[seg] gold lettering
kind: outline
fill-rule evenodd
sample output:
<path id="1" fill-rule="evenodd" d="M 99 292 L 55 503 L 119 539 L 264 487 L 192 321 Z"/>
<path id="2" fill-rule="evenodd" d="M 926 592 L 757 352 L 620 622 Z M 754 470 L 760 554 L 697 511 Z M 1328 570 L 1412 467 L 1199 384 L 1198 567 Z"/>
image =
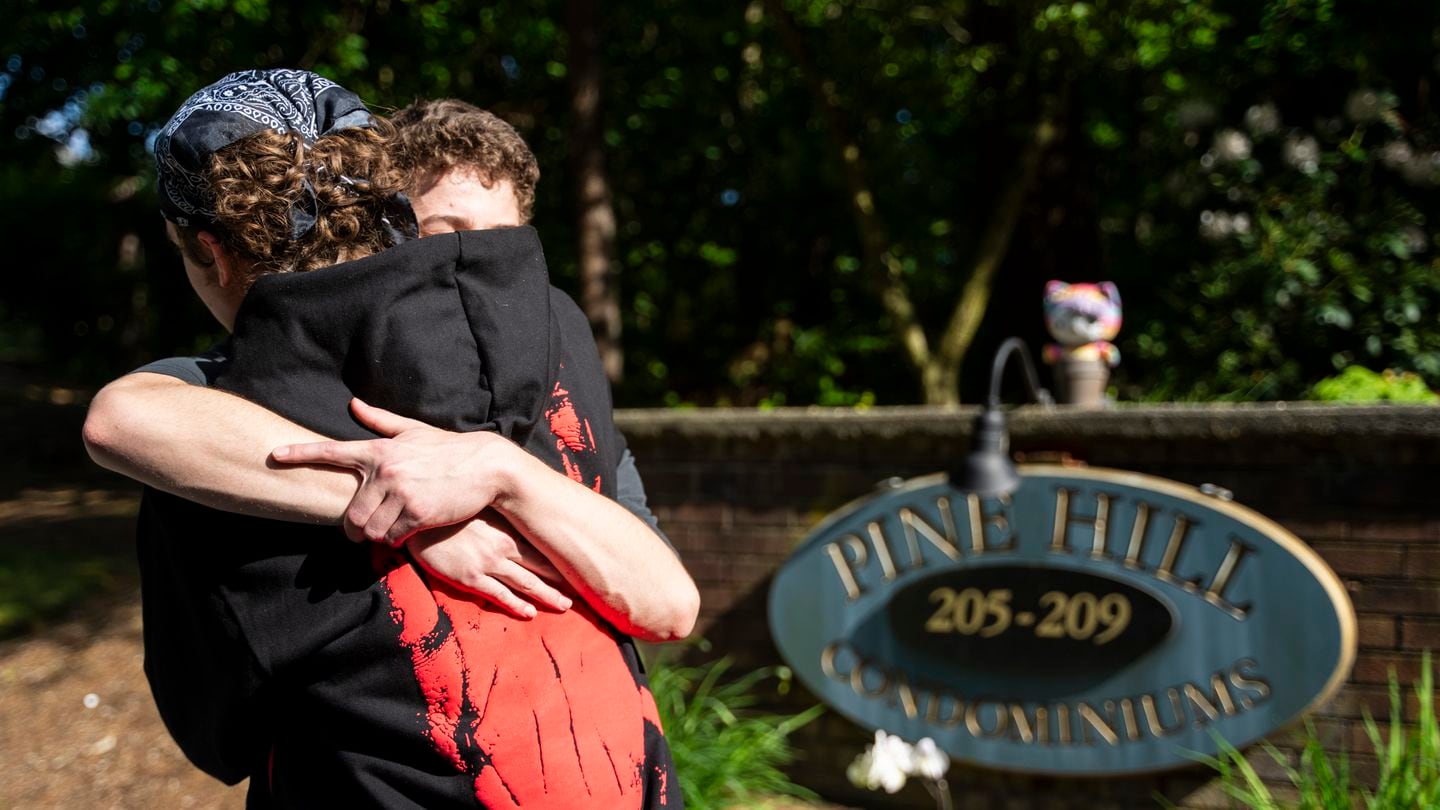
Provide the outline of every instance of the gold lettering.
<path id="1" fill-rule="evenodd" d="M 872 521 L 867 526 L 868 533 L 871 540 L 871 546 L 880 562 L 882 571 L 882 579 L 887 582 L 896 578 L 897 572 L 883 528 L 878 521 Z"/>
<path id="2" fill-rule="evenodd" d="M 1166 690 L 1175 720 L 1168 727 L 1161 719 L 1153 696 L 1149 694 L 1143 695 L 1141 699 L 1141 704 L 1148 728 L 1152 736 L 1159 738 L 1171 736 L 1184 729 L 1186 718 L 1179 690 L 1172 687 Z"/>
<path id="3" fill-rule="evenodd" d="M 923 567 L 924 561 L 918 541 L 917 533 L 951 560 L 959 560 L 961 556 L 958 546 L 958 539 L 947 498 L 941 497 L 937 501 L 944 528 L 944 536 L 939 532 L 922 517 L 909 508 L 901 508 L 898 514 L 904 533 L 910 555 L 912 568 Z"/>
<path id="4" fill-rule="evenodd" d="M 1094 527 L 1090 557 L 1094 559 L 1103 559 L 1107 557 L 1108 535 L 1108 517 L 1110 501 L 1110 496 L 1103 493 L 1096 493 L 1097 500 L 1096 515 L 1093 521 Z"/>
<path id="5" fill-rule="evenodd" d="M 953 503 L 949 497 L 939 496 L 936 502 L 946 537 L 951 539 L 958 554 L 959 537 L 958 526 Z"/>
<path id="6" fill-rule="evenodd" d="M 1207 601 L 1225 611 L 1238 620 L 1245 620 L 1251 604 L 1235 605 L 1224 598 L 1224 591 L 1231 582 L 1244 556 L 1255 549 L 1244 544 L 1236 538 L 1232 537 L 1225 557 L 1222 561 L 1204 595 Z"/>
<path id="7" fill-rule="evenodd" d="M 1069 745 L 1073 743 L 1070 709 L 1068 705 L 1062 703 L 1057 706 L 1056 715 L 1058 723 L 1058 739 L 1061 745 Z"/>
<path id="8" fill-rule="evenodd" d="M 1257 662 L 1249 658 L 1245 658 L 1237 661 L 1230 671 L 1229 682 L 1238 689 L 1254 694 L 1242 694 L 1240 698 L 1240 705 L 1247 710 L 1268 699 L 1271 694 L 1271 688 L 1267 681 L 1249 671 L 1258 666 Z"/>
<path id="9" fill-rule="evenodd" d="M 1231 696 L 1221 672 L 1216 672 L 1210 679 L 1211 692 L 1216 699 L 1227 716 L 1236 714 L 1238 710 Z"/>
<path id="10" fill-rule="evenodd" d="M 891 685 L 891 677 L 889 671 L 876 667 L 869 659 L 860 658 L 856 666 L 850 673 L 849 679 L 852 690 L 859 696 L 867 698 L 878 698 L 887 692 Z M 874 672 L 878 672 L 881 677 L 880 685 L 873 689 L 866 686 L 865 675 L 867 670 Z"/>
<path id="11" fill-rule="evenodd" d="M 1012 523 L 1008 514 L 1014 503 L 1007 494 L 995 497 L 1001 507 L 996 511 L 988 512 L 984 511 L 979 498 L 972 493 L 966 496 L 971 528 L 971 552 L 976 555 L 990 552 L 1009 551 L 1015 549 L 1016 535 L 1011 529 Z M 988 542 L 986 531 L 991 525 L 1006 533 L 1000 541 L 992 544 Z"/>
<path id="12" fill-rule="evenodd" d="M 1055 514 L 1050 549 L 1051 553 L 1069 553 L 1070 551 L 1066 543 L 1069 520 L 1068 510 L 1070 491 L 1060 486 L 1056 491 L 1056 499 Z"/>
<path id="13" fill-rule="evenodd" d="M 1196 592 L 1198 588 L 1198 580 L 1182 580 L 1174 575 L 1174 570 L 1190 528 L 1192 524 L 1188 518 L 1182 514 L 1177 513 L 1174 526 L 1159 566 L 1155 571 L 1156 577 L 1171 584 L 1178 585 L 1188 592 Z"/>
<path id="14" fill-rule="evenodd" d="M 855 574 L 868 563 L 868 553 L 861 538 L 853 534 L 848 534 L 826 545 L 826 551 L 834 565 L 847 594 L 847 601 L 853 602 L 863 594 L 864 590 L 859 584 Z M 850 557 L 844 554 L 844 549 L 850 549 Z"/>
<path id="15" fill-rule="evenodd" d="M 1207 720 L 1213 721 L 1219 718 L 1220 712 L 1211 702 L 1204 692 L 1192 683 L 1184 683 L 1182 689 L 1184 694 L 1194 709 L 1195 725 L 1204 725 Z"/>
<path id="16" fill-rule="evenodd" d="M 1077 524 L 1090 526 L 1092 530 L 1091 548 L 1089 554 L 1090 558 L 1099 559 L 1107 557 L 1108 533 L 1108 519 L 1110 508 L 1111 496 L 1105 493 L 1095 493 L 1096 507 L 1094 516 L 1074 514 L 1071 509 L 1072 492 L 1062 487 L 1056 489 L 1056 509 L 1050 549 L 1051 553 L 1070 553 L 1068 542 L 1068 533 L 1071 526 Z"/>
<path id="17" fill-rule="evenodd" d="M 1082 738 L 1085 744 L 1093 744 L 1094 740 L 1085 732 L 1088 727 L 1095 730 L 1110 746 L 1119 744 L 1119 738 L 1113 727 L 1113 702 L 1106 702 L 1107 714 L 1112 716 L 1104 719 L 1089 703 L 1080 702 L 1077 706 L 1078 712 L 1082 722 Z"/>
<path id="18" fill-rule="evenodd" d="M 976 555 L 983 554 L 985 550 L 985 539 L 984 526 L 979 496 L 973 493 L 966 494 L 967 514 L 969 521 L 971 545 L 971 552 Z"/>
<path id="19" fill-rule="evenodd" d="M 897 697 L 901 707 L 908 718 L 913 719 L 918 716 L 918 709 L 913 690 L 903 673 L 897 671 L 894 675 Z"/>
<path id="20" fill-rule="evenodd" d="M 1040 744 L 1049 744 L 1051 740 L 1049 719 L 1051 712 L 1046 706 L 1037 706 L 1035 710 L 1035 718 L 1033 724 L 1032 723 L 1035 733 L 1036 742 Z"/>
<path id="21" fill-rule="evenodd" d="M 1004 705 L 999 703 L 984 704 L 972 701 L 966 708 L 965 717 L 966 728 L 973 737 L 997 737 L 1006 735 L 1009 716 Z M 986 730 L 979 714 L 979 708 L 984 705 L 988 705 L 994 708 L 995 726 L 993 730 Z"/>
<path id="22" fill-rule="evenodd" d="M 1034 730 L 1046 721 L 1045 710 L 1042 706 L 1037 708 L 1036 725 L 1032 724 L 1023 706 L 1018 704 L 1009 704 L 1010 721 L 1010 738 L 1028 744 L 1034 742 L 1036 736 Z"/>
<path id="23" fill-rule="evenodd" d="M 1130 741 L 1138 741 L 1141 737 L 1141 731 L 1139 727 L 1133 700 L 1129 697 L 1121 700 L 1119 704 L 1127 738 Z"/>
<path id="24" fill-rule="evenodd" d="M 1143 566 L 1140 559 L 1143 548 L 1151 510 L 1149 504 L 1141 502 L 1137 504 L 1135 519 L 1132 529 L 1128 550 L 1124 562 L 1125 568 L 1138 569 Z"/>
<path id="25" fill-rule="evenodd" d="M 840 672 L 835 664 L 841 650 L 850 650 L 849 645 L 842 641 L 836 641 L 826 646 L 822 652 L 820 661 L 823 674 L 835 681 L 843 683 L 848 682 L 849 674 Z"/>
<path id="26" fill-rule="evenodd" d="M 964 701 L 952 695 L 948 695 L 937 690 L 928 694 L 929 699 L 925 715 L 925 722 L 946 728 L 953 728 L 957 726 L 963 721 L 965 705 Z M 940 708 L 948 699 L 950 707 L 949 714 L 942 719 Z"/>

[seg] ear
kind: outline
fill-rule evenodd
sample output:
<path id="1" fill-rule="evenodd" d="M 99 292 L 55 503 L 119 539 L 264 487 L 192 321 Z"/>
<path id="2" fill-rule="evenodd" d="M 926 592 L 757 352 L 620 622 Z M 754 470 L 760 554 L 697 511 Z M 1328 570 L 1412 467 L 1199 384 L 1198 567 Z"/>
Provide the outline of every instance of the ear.
<path id="1" fill-rule="evenodd" d="M 1069 286 L 1067 283 L 1057 280 L 1051 280 L 1047 282 L 1045 289 L 1045 294 L 1047 298 L 1052 297 L 1061 292 Z"/>
<path id="2" fill-rule="evenodd" d="M 1106 281 L 1099 283 L 1098 287 L 1117 308 L 1121 306 L 1121 301 L 1117 286 L 1112 282 Z"/>
<path id="3" fill-rule="evenodd" d="M 216 283 L 222 288 L 228 288 L 239 280 L 236 257 L 214 234 L 208 231 L 201 231 L 196 235 L 197 239 L 209 251 L 211 260 L 216 270 Z"/>

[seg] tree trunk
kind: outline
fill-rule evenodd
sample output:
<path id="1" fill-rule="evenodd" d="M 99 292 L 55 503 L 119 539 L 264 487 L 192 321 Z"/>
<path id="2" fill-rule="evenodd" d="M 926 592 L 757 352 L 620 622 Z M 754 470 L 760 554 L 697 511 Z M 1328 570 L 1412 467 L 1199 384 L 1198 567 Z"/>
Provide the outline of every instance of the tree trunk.
<path id="1" fill-rule="evenodd" d="M 941 357 L 932 355 L 922 372 L 922 379 L 925 403 L 933 406 L 956 407 L 961 404 L 959 393 L 959 380 L 960 364 L 956 362 L 947 362 Z"/>
<path id="2" fill-rule="evenodd" d="M 900 264 L 889 250 L 890 243 L 870 189 L 865 161 L 853 129 L 834 92 L 834 84 L 825 78 L 811 56 L 803 35 L 780 0 L 765 0 L 765 6 L 787 50 L 799 69 L 823 117 L 834 148 L 840 159 L 860 242 L 862 266 L 876 287 L 882 305 L 888 315 L 907 359 L 920 378 L 922 391 L 928 403 L 935 404 L 932 395 L 939 383 L 933 381 L 933 359 L 929 341 L 904 280 Z"/>
<path id="3" fill-rule="evenodd" d="M 842 166 L 861 246 L 862 264 L 877 285 L 882 306 L 888 314 L 907 359 L 919 377 L 926 405 L 959 406 L 960 369 L 989 303 L 993 279 L 1006 254 L 1025 201 L 1036 182 L 1043 154 L 1057 135 L 1051 116 L 1043 115 L 1020 154 L 1014 178 L 1001 191 L 986 227 L 968 280 L 955 303 L 948 324 L 937 342 L 932 343 L 920 319 L 876 206 L 859 140 L 839 101 L 833 82 L 823 75 L 812 57 L 801 31 L 780 0 L 765 0 L 765 5 L 790 56 L 794 60 L 820 110 Z"/>
<path id="4" fill-rule="evenodd" d="M 1057 130 L 1051 115 L 1044 115 L 1033 129 L 1031 137 L 1021 149 L 1012 178 L 1001 190 L 985 226 L 969 278 L 964 286 L 934 355 L 934 362 L 941 367 L 947 384 L 954 387 L 954 405 L 959 403 L 958 388 L 961 366 L 978 330 L 989 304 L 994 278 L 1006 255 L 1025 203 L 1036 184 L 1045 150 L 1057 139 Z M 927 404 L 952 404 L 930 400 L 930 382 L 927 376 Z"/>
<path id="5" fill-rule="evenodd" d="M 578 262 L 581 285 L 581 305 L 590 320 L 604 368 L 612 383 L 618 383 L 623 375 L 622 331 L 617 269 L 614 262 L 616 223 L 605 166 L 604 137 L 601 113 L 601 67 L 599 51 L 598 13 L 596 0 L 568 0 L 566 19 L 572 119 L 571 160 L 577 210 Z"/>

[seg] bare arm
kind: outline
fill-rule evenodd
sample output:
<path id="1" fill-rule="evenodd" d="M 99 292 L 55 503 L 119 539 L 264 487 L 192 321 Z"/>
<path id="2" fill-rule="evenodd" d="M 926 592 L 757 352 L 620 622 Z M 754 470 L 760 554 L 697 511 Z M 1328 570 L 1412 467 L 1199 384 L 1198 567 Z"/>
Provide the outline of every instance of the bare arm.
<path id="1" fill-rule="evenodd" d="M 586 602 L 621 631 L 650 642 L 682 639 L 692 630 L 699 608 L 698 590 L 674 552 L 650 527 L 621 505 L 555 471 L 507 439 L 491 432 L 450 433 L 357 401 L 352 404 L 357 418 L 371 428 L 392 438 L 372 441 L 326 442 L 277 448 L 273 457 L 286 463 L 330 464 L 359 470 L 365 480 L 346 514 L 347 529 L 376 541 L 400 542 L 421 527 L 451 524 L 492 506 L 549 559 Z"/>
<path id="2" fill-rule="evenodd" d="M 515 528 L 552 561 L 567 580 L 577 584 L 583 598 L 623 632 L 646 641 L 673 641 L 685 638 L 693 629 L 700 606 L 699 590 L 672 549 L 625 507 L 554 471 L 522 449 L 523 463 L 516 463 L 510 472 L 512 484 L 494 501 L 493 508 L 507 518 Z"/>
<path id="3" fill-rule="evenodd" d="M 83 439 L 92 459 L 99 465 L 156 488 L 217 509 L 298 522 L 338 525 L 361 480 L 355 471 L 334 467 L 311 467 L 273 464 L 269 457 L 274 446 L 294 442 L 321 441 L 327 437 L 305 429 L 256 404 L 223 391 L 193 385 L 167 375 L 141 372 L 124 376 L 103 387 L 91 403 L 83 430 Z"/>
<path id="4" fill-rule="evenodd" d="M 338 526 L 361 481 L 359 473 L 342 467 L 281 465 L 270 461 L 271 450 L 279 443 L 322 440 L 326 437 L 303 428 L 248 400 L 162 374 L 139 372 L 122 377 L 103 388 L 92 401 L 83 430 L 83 440 L 93 460 L 104 467 L 161 490 L 222 510 L 275 519 Z M 554 574 L 548 563 L 526 541 L 515 542 L 503 520 L 474 519 L 417 536 L 411 548 L 412 556 L 434 576 L 494 602 L 523 619 L 535 616 L 535 606 L 566 610 L 571 600 L 535 576 Z"/>
<path id="5" fill-rule="evenodd" d="M 245 399 L 162 375 L 141 372 L 122 377 L 102 389 L 92 402 L 83 433 L 88 451 L 100 465 L 157 488 L 218 509 L 271 518 L 323 524 L 340 524 L 355 500 L 381 493 L 364 514 L 367 518 L 382 505 L 392 520 L 410 505 L 430 519 L 411 523 L 404 533 L 463 522 L 505 494 L 516 515 L 507 515 L 533 543 L 549 530 L 546 516 L 527 506 L 529 496 L 546 497 L 551 483 L 563 487 L 557 492 L 580 492 L 579 501 L 601 509 L 597 522 L 587 524 L 584 514 L 556 507 L 555 543 L 535 543 L 584 598 L 621 630 L 650 641 L 684 637 L 692 627 L 699 597 L 683 567 L 651 529 L 617 504 L 573 482 L 495 434 L 454 434 L 426 427 L 424 455 L 415 443 L 381 441 L 354 443 L 389 450 L 385 462 L 363 476 L 370 486 L 361 489 L 357 465 L 313 466 L 270 462 L 273 447 L 325 439 Z M 416 555 L 430 570 L 517 611 L 513 603 L 491 595 L 495 584 L 482 568 L 497 552 L 481 548 L 464 551 L 426 542 L 426 555 Z M 435 519 L 436 506 L 457 496 L 466 500 L 459 510 Z M 642 564 L 627 567 L 627 555 L 614 556 L 614 546 L 631 547 Z M 517 452 L 512 456 L 477 452 L 487 441 Z M 666 557 L 670 564 L 651 574 L 646 556 Z M 527 473 L 512 480 L 505 466 L 508 457 Z M 464 532 L 473 544 L 493 538 L 493 532 Z M 386 507 L 383 495 L 390 490 L 398 497 Z M 494 577 L 507 586 L 520 587 L 516 580 Z M 458 480 L 473 482 L 461 489 Z M 560 562 L 575 554 L 574 563 Z"/>

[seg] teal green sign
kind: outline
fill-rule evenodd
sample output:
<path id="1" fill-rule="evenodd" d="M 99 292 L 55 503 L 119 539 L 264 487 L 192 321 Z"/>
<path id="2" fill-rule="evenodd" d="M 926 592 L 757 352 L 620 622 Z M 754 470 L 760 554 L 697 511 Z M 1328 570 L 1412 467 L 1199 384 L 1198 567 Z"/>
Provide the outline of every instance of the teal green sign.
<path id="1" fill-rule="evenodd" d="M 1077 776 L 1141 773 L 1193 764 L 1187 752 L 1215 753 L 1215 734 L 1238 746 L 1257 740 L 1330 697 L 1347 676 L 1356 652 L 1356 617 L 1342 584 L 1320 557 L 1291 533 L 1250 509 L 1172 481 L 1109 469 L 1034 465 L 1021 468 L 1022 484 L 1010 497 L 984 499 L 953 489 L 943 474 L 897 483 L 830 514 L 780 570 L 770 592 L 769 619 L 775 643 L 799 677 L 820 699 L 859 724 L 914 740 L 929 736 L 960 761 L 1003 770 Z"/>

